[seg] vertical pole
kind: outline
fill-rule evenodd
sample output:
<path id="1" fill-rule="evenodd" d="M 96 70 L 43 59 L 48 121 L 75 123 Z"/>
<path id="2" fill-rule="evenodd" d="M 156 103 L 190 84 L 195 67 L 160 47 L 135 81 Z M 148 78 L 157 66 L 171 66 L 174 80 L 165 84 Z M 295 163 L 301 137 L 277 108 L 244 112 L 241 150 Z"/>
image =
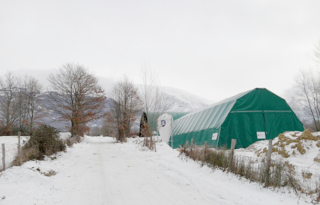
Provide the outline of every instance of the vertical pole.
<path id="1" fill-rule="evenodd" d="M 172 131 L 173 127 L 173 121 L 171 118 L 170 122 L 171 126 L 171 135 L 170 133 L 171 137 L 171 147 L 173 150 L 173 135 Z"/>
<path id="2" fill-rule="evenodd" d="M 265 186 L 268 186 L 269 182 L 270 172 L 271 161 L 272 147 L 272 139 L 270 139 L 269 141 L 268 148 L 267 159 L 267 163 L 266 178 L 266 182 Z"/>
<path id="3" fill-rule="evenodd" d="M 268 165 L 269 167 L 271 163 L 271 159 L 272 147 L 272 139 L 269 140 L 268 151 L 268 157 L 267 155 L 268 159 Z"/>
<path id="4" fill-rule="evenodd" d="M 20 140 L 21 142 L 20 137 L 21 133 L 19 130 L 18 135 L 18 163 L 20 166 L 21 160 L 21 151 Z"/>
<path id="5" fill-rule="evenodd" d="M 236 139 L 232 139 L 231 144 L 231 149 L 230 162 L 229 167 L 231 170 L 232 166 L 234 153 L 234 149 L 237 142 L 237 140 Z"/>
<path id="6" fill-rule="evenodd" d="M 171 147 L 173 150 L 173 135 L 171 135 Z"/>
<path id="7" fill-rule="evenodd" d="M 3 169 L 2 170 L 4 171 L 6 167 L 5 166 L 5 145 L 6 144 L 2 143 L 2 157 Z"/>

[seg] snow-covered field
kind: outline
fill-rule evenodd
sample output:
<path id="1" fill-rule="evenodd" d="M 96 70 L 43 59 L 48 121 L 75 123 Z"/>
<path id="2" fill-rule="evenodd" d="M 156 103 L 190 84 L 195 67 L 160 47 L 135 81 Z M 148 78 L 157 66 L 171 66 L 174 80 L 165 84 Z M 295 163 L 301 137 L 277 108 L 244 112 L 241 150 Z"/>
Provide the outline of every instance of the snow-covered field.
<path id="1" fill-rule="evenodd" d="M 42 161 L 30 161 L 25 163 L 20 167 L 12 167 L 0 173 L 0 204 L 86 204 L 130 204 L 134 205 L 153 204 L 244 204 L 307 204 L 306 200 L 291 193 L 266 189 L 255 183 L 251 183 L 245 180 L 218 170 L 213 170 L 205 166 L 201 167 L 198 163 L 178 157 L 179 153 L 164 143 L 158 143 L 156 152 L 142 149 L 137 139 L 129 139 L 127 143 L 121 144 L 117 143 L 110 137 L 85 137 L 83 142 L 75 145 L 64 153 L 59 153 L 55 158 L 51 156 Z"/>
<path id="2" fill-rule="evenodd" d="M 9 167 L 11 163 L 14 159 L 17 154 L 18 146 L 18 136 L 0 136 L 0 170 L 4 169 L 3 168 L 2 159 L 2 145 L 3 143 L 5 144 L 6 158 L 5 156 L 6 162 L 6 167 Z M 26 143 L 29 138 L 28 136 L 21 136 L 20 139 L 20 143 L 22 147 L 24 143 Z"/>

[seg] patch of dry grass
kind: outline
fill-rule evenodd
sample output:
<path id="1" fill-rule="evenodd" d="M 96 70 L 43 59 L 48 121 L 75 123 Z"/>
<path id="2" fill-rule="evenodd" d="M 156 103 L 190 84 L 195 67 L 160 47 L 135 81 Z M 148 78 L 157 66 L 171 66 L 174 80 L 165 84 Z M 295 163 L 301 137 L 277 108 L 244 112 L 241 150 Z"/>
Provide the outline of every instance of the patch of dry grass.
<path id="1" fill-rule="evenodd" d="M 311 179 L 311 178 L 313 174 L 311 172 L 303 171 L 302 174 L 303 178 L 306 179 Z"/>

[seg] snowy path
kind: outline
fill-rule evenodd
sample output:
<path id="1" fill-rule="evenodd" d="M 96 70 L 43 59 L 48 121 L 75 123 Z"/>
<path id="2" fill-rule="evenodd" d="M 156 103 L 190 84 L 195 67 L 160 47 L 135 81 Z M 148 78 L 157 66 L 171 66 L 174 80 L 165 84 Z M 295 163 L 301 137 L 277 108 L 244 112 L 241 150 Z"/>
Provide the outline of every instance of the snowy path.
<path id="1" fill-rule="evenodd" d="M 61 179 L 65 179 L 61 186 L 57 184 L 56 188 L 63 190 L 65 196 L 58 197 L 62 199 L 58 204 L 69 204 L 73 202 L 72 204 L 128 204 L 194 204 L 196 202 L 202 204 L 209 204 L 209 201 L 203 199 L 196 188 L 191 186 L 177 186 L 173 180 L 164 173 L 163 167 L 159 166 L 153 166 L 148 163 L 153 159 L 142 160 L 138 157 L 128 150 L 121 146 L 116 145 L 109 140 L 107 142 L 105 138 L 92 138 L 87 142 L 91 145 L 87 147 L 86 152 L 80 152 L 75 161 L 75 165 L 60 173 Z"/>
<path id="2" fill-rule="evenodd" d="M 91 204 L 98 205 L 142 205 L 146 204 L 156 205 L 164 204 L 168 205 L 209 204 L 244 204 L 248 205 L 254 204 L 305 204 L 305 202 L 293 195 L 276 192 L 262 188 L 257 184 L 240 180 L 235 176 L 218 171 L 213 172 L 209 167 L 201 167 L 196 163 L 190 160 L 187 162 L 177 157 L 178 152 L 163 144 L 158 144 L 157 152 L 143 151 L 131 138 L 128 143 L 120 144 L 114 143 L 113 138 L 93 137 L 86 137 L 82 143 L 75 145 L 65 153 L 61 153 L 57 159 L 51 160 L 27 162 L 20 167 L 13 167 L 0 174 L 0 205 L 13 204 L 68 204 L 87 205 Z M 57 172 L 55 176 L 47 177 L 42 174 L 51 170 Z"/>

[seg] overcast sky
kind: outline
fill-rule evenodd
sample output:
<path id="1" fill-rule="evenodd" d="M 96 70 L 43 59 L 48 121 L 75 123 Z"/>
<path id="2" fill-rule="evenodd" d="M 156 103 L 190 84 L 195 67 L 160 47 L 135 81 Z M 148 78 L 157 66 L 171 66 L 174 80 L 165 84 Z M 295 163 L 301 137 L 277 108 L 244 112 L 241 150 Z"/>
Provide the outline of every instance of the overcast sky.
<path id="1" fill-rule="evenodd" d="M 21 74 L 26 73 L 44 81 L 49 73 L 68 62 L 82 64 L 103 80 L 103 84 L 107 85 L 106 81 L 115 81 L 125 74 L 136 83 L 141 83 L 141 66 L 145 62 L 158 73 L 162 85 L 181 89 L 211 100 L 219 100 L 256 87 L 264 87 L 280 95 L 293 85 L 295 77 L 300 70 L 315 66 L 313 52 L 316 44 L 320 39 L 320 0 L 280 0 L 232 0 L 226 1 L 210 0 L 206 1 L 198 0 L 116 0 L 112 1 L 102 0 L 19 0 L 0 0 L 0 77 L 8 71 Z"/>

